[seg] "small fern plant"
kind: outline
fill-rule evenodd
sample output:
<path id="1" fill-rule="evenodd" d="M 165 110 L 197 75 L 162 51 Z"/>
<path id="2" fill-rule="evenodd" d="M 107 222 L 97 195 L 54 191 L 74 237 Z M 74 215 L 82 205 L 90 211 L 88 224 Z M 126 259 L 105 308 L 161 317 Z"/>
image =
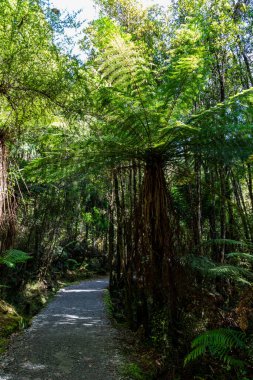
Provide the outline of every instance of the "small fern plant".
<path id="1" fill-rule="evenodd" d="M 247 363 L 244 361 L 237 358 L 233 354 L 236 350 L 240 350 L 246 357 L 248 351 L 246 334 L 243 332 L 228 328 L 219 328 L 221 329 L 210 330 L 203 333 L 194 339 L 191 345 L 192 351 L 185 357 L 184 362 L 185 366 L 191 362 L 202 356 L 207 353 L 226 364 L 228 368 L 238 370 L 245 370 Z"/>

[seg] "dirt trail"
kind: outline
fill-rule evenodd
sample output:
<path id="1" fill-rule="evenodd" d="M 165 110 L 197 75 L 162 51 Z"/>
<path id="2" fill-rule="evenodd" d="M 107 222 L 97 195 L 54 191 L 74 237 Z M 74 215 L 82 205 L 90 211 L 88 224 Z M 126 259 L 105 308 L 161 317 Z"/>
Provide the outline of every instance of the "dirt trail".
<path id="1" fill-rule="evenodd" d="M 65 380 L 121 380 L 118 369 L 123 360 L 119 347 L 119 342 L 117 338 L 118 333 L 110 324 L 106 316 L 102 297 L 104 290 L 108 283 L 105 279 L 86 281 L 76 285 L 72 285 L 61 290 L 54 299 L 34 320 L 32 326 L 21 335 L 15 338 L 7 354 L 0 362 L 0 380 L 54 380 L 58 379 Z"/>

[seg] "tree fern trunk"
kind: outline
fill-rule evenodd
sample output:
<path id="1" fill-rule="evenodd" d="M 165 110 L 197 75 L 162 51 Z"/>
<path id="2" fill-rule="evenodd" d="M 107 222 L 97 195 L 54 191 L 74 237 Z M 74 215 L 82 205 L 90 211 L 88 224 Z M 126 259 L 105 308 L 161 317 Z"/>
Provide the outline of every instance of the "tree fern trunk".
<path id="1" fill-rule="evenodd" d="M 176 296 L 173 269 L 174 256 L 173 253 L 173 235 L 168 213 L 168 195 L 166 182 L 162 162 L 156 157 L 152 157 L 146 164 L 142 188 L 141 192 L 143 233 L 146 243 L 144 249 L 145 270 L 144 274 L 145 278 L 145 285 L 149 292 L 148 297 L 149 304 L 148 308 L 151 310 L 159 310 L 168 304 L 169 316 L 169 323 L 173 326 L 176 313 Z"/>

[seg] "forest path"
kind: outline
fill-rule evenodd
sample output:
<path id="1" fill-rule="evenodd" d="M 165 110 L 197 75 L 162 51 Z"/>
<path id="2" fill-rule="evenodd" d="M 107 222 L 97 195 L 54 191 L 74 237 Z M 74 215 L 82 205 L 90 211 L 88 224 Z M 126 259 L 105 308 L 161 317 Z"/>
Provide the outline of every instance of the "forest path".
<path id="1" fill-rule="evenodd" d="M 31 327 L 14 339 L 7 354 L 0 363 L 0 380 L 6 380 L 111 380 L 119 380 L 121 376 L 117 373 L 119 366 L 123 360 L 119 347 L 118 334 L 107 319 L 103 302 L 103 293 L 108 283 L 107 279 L 84 281 L 77 285 L 71 285 L 59 291 L 53 301 L 38 315 L 34 319 Z"/>

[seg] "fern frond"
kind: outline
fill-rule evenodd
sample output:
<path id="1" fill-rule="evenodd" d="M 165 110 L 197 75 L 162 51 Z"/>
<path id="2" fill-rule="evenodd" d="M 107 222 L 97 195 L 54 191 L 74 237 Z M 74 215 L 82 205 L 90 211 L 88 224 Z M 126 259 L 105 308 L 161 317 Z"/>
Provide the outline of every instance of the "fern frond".
<path id="1" fill-rule="evenodd" d="M 245 284 L 250 285 L 253 280 L 253 275 L 251 271 L 247 269 L 231 265 L 221 265 L 214 268 L 209 269 L 208 273 L 209 277 L 230 279 L 240 283 L 244 283 Z"/>
<path id="2" fill-rule="evenodd" d="M 223 359 L 224 362 L 230 366 L 234 368 L 239 368 L 243 369 L 245 366 L 245 362 L 239 359 L 237 359 L 233 357 L 230 355 L 225 355 Z"/>
<path id="3" fill-rule="evenodd" d="M 244 367 L 245 363 L 239 359 L 235 358 L 230 354 L 232 350 L 237 349 L 247 351 L 246 337 L 245 333 L 235 330 L 227 328 L 218 329 L 207 331 L 195 338 L 192 343 L 191 346 L 193 350 L 185 357 L 184 364 L 185 365 L 205 354 L 208 350 L 211 355 L 228 364 L 235 367 Z"/>
<path id="4" fill-rule="evenodd" d="M 219 103 L 214 107 L 199 114 L 193 116 L 189 122 L 190 124 L 201 128 L 200 132 L 196 141 L 196 147 L 201 145 L 202 152 L 204 153 L 206 158 L 210 160 L 213 159 L 228 163 L 234 162 L 236 158 L 248 159 L 251 154 L 252 156 L 253 146 L 251 135 L 253 113 L 252 109 L 253 99 L 253 88 L 242 92 L 230 98 L 223 103 Z"/>
<path id="5" fill-rule="evenodd" d="M 252 109 L 253 99 L 253 86 L 252 88 L 243 91 L 231 97 L 224 103 L 220 103 L 213 107 L 196 115 L 192 116 L 192 124 L 199 125 L 199 122 L 203 123 L 203 120 L 208 120 L 213 123 L 222 115 L 223 122 L 224 124 L 227 120 L 231 121 L 231 117 L 235 117 L 237 114 L 237 118 L 243 109 L 247 113 L 252 115 Z M 232 112 L 231 113 L 232 109 L 238 112 Z"/>
<path id="6" fill-rule="evenodd" d="M 240 284 L 249 285 L 251 286 L 253 279 L 253 274 L 251 270 L 234 265 L 224 264 L 218 264 L 206 257 L 190 255 L 182 259 L 181 262 L 184 265 L 188 265 L 193 271 L 197 271 L 204 277 L 208 277 L 213 279 L 220 278 L 229 279 L 236 282 Z"/>
<path id="7" fill-rule="evenodd" d="M 24 263 L 31 259 L 31 257 L 28 253 L 15 249 L 11 249 L 4 252 L 4 253 L 0 258 L 0 264 L 5 265 L 10 268 L 14 268 L 17 264 Z"/>
<path id="8" fill-rule="evenodd" d="M 186 365 L 191 362 L 197 359 L 201 356 L 203 356 L 206 352 L 206 348 L 203 344 L 202 346 L 197 347 L 192 350 L 185 358 L 184 361 L 184 365 Z"/>
<path id="9" fill-rule="evenodd" d="M 123 37 L 119 32 L 114 34 L 108 42 L 103 51 L 98 57 L 97 61 L 99 66 L 98 71 L 101 77 L 101 85 L 98 92 L 98 103 L 101 104 L 101 108 L 106 124 L 110 128 L 115 130 L 115 134 L 120 135 L 122 139 L 130 144 L 134 140 L 142 144 L 146 142 L 149 146 L 152 140 L 151 133 L 154 122 L 159 124 L 159 113 L 155 106 L 152 112 L 150 105 L 153 101 L 157 86 L 155 82 L 153 69 L 150 60 L 141 47 L 129 39 L 127 35 Z"/>
<path id="10" fill-rule="evenodd" d="M 248 248 L 253 247 L 252 243 L 240 241 L 235 240 L 231 239 L 211 239 L 213 240 L 208 240 L 201 243 L 201 246 L 204 246 L 221 245 L 225 244 L 231 246 L 231 245 L 234 246 L 246 247 Z M 195 249 L 197 250 L 198 249 L 198 245 Z"/>
<path id="11" fill-rule="evenodd" d="M 195 271 L 197 271 L 203 274 L 203 275 L 207 274 L 209 270 L 216 267 L 216 264 L 208 258 L 203 256 L 188 255 L 188 256 L 183 257 L 181 260 L 182 265 L 186 265 L 190 267 Z"/>
<path id="12" fill-rule="evenodd" d="M 99 66 L 99 72 L 101 72 L 102 78 L 107 80 L 108 86 L 113 86 L 115 88 L 124 92 L 130 92 L 131 95 L 136 94 L 144 96 L 143 86 L 145 88 L 145 94 L 148 88 L 147 85 L 153 82 L 151 73 L 152 71 L 151 63 L 145 55 L 141 48 L 131 41 L 130 41 L 118 34 L 115 34 L 110 41 L 99 59 L 101 63 Z"/>
<path id="13" fill-rule="evenodd" d="M 232 252 L 226 255 L 227 258 L 236 258 L 248 261 L 249 262 L 253 262 L 253 255 L 249 253 L 237 252 Z"/>

